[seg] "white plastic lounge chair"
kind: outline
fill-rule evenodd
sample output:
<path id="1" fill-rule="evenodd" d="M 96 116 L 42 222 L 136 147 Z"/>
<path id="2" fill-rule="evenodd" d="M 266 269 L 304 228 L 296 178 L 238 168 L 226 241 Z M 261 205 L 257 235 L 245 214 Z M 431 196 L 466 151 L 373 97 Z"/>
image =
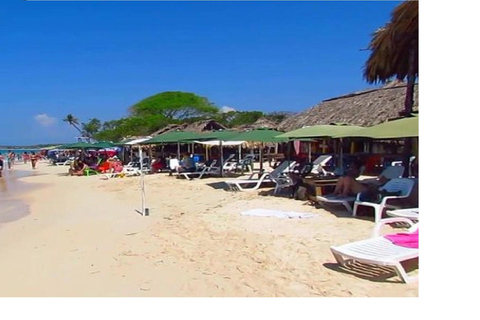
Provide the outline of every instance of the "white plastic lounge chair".
<path id="1" fill-rule="evenodd" d="M 387 203 L 390 201 L 396 199 L 401 199 L 408 198 L 411 193 L 415 183 L 415 179 L 403 178 L 397 178 L 389 181 L 383 186 L 379 190 L 383 190 L 389 192 L 398 192 L 401 194 L 397 196 L 387 196 L 383 197 L 380 203 L 376 203 L 363 201 L 360 200 L 360 194 L 357 195 L 357 199 L 354 203 L 353 214 L 351 215 L 356 216 L 359 206 L 369 206 L 374 208 L 375 212 L 375 222 L 379 222 L 382 216 L 384 209 L 395 209 L 399 207 Z"/>
<path id="2" fill-rule="evenodd" d="M 253 179 L 253 173 L 249 179 L 239 179 L 229 180 L 225 181 L 229 189 L 235 191 L 253 191 L 258 189 L 264 181 L 272 182 L 271 175 L 277 175 L 282 172 L 286 172 L 290 169 L 295 165 L 295 161 L 287 162 L 289 161 L 284 161 L 276 168 L 271 172 L 263 172 L 259 179 Z"/>
<path id="3" fill-rule="evenodd" d="M 383 266 L 393 269 L 400 278 L 406 283 L 411 283 L 419 279 L 417 277 L 410 277 L 407 273 L 401 262 L 419 257 L 419 248 L 410 248 L 404 247 L 394 244 L 389 240 L 380 235 L 381 227 L 388 223 L 402 222 L 410 225 L 408 233 L 416 232 L 419 223 L 415 224 L 407 218 L 398 218 L 389 218 L 379 221 L 374 228 L 374 234 L 372 238 L 351 243 L 339 246 L 332 246 L 331 251 L 338 263 L 344 266 L 351 261 L 357 261 L 362 263 Z"/>
<path id="4" fill-rule="evenodd" d="M 69 165 L 76 159 L 73 157 L 71 157 L 67 159 L 63 162 L 56 162 L 55 165 L 60 166 L 64 166 Z"/>
<path id="5" fill-rule="evenodd" d="M 324 195 L 320 196 L 317 196 L 316 199 L 318 202 L 336 205 L 343 205 L 350 214 L 354 213 L 353 212 L 352 205 L 350 204 L 353 204 L 357 198 L 357 196 L 343 197 L 335 195 Z"/>
<path id="6" fill-rule="evenodd" d="M 369 179 L 359 180 L 361 183 L 374 184 L 379 184 L 380 180 L 380 176 L 381 178 L 382 176 L 388 180 L 390 180 L 396 178 L 401 178 L 403 175 L 405 168 L 402 166 L 390 166 L 385 168 L 379 176 L 378 178 Z"/>
<path id="7" fill-rule="evenodd" d="M 233 161 L 230 161 L 224 164 L 224 171 L 234 172 L 239 169 L 243 172 L 245 169 L 250 173 L 252 173 L 251 163 L 253 162 L 255 156 L 251 154 L 248 154 L 242 159 L 237 162 Z"/>
<path id="8" fill-rule="evenodd" d="M 133 167 L 128 167 L 124 166 L 121 172 L 117 172 L 107 173 L 102 177 L 110 178 L 126 176 L 127 177 L 133 176 L 137 176 L 141 175 L 141 173 L 140 169 Z"/>
<path id="9" fill-rule="evenodd" d="M 415 221 L 419 221 L 419 208 L 408 208 L 406 209 L 386 210 L 386 214 L 391 217 L 402 217 L 407 218 L 415 222 Z"/>
<path id="10" fill-rule="evenodd" d="M 326 171 L 324 167 L 325 167 L 327 163 L 331 160 L 333 156 L 331 155 L 321 155 L 313 161 L 313 162 L 314 167 L 311 172 L 315 174 L 320 174 L 325 176 L 330 175 L 336 175 L 332 172 L 330 172 Z"/>
<path id="11" fill-rule="evenodd" d="M 184 176 L 187 180 L 191 180 L 195 178 L 201 179 L 204 175 L 215 174 L 218 169 L 220 168 L 216 167 L 215 168 L 216 160 L 213 160 L 211 164 L 208 166 L 205 165 L 196 169 L 198 170 L 194 172 L 181 172 L 180 175 Z"/>
<path id="12" fill-rule="evenodd" d="M 281 189 L 286 188 L 293 187 L 295 184 L 291 178 L 291 177 L 284 173 L 281 173 L 277 175 L 273 174 L 270 174 L 270 178 L 276 185 L 274 191 L 274 195 L 276 195 Z"/>

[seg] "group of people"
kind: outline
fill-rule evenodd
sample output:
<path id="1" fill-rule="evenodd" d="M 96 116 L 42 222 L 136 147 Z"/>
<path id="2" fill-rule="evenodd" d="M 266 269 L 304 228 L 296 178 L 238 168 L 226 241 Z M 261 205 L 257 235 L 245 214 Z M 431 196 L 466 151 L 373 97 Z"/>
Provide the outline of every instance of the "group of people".
<path id="1" fill-rule="evenodd" d="M 88 157 L 83 159 L 77 159 L 72 162 L 68 171 L 68 175 L 73 176 L 81 176 L 85 175 L 86 171 L 90 169 L 94 170 L 100 173 L 106 173 L 121 172 L 123 169 L 123 163 L 115 156 L 105 159 L 101 157 L 97 160 Z"/>
<path id="2" fill-rule="evenodd" d="M 4 168 L 6 161 L 8 169 L 12 169 L 13 165 L 14 166 L 17 159 L 23 159 L 24 164 L 25 164 L 30 160 L 32 168 L 32 169 L 36 169 L 36 165 L 38 161 L 40 158 L 35 152 L 31 152 L 31 155 L 26 152 L 20 155 L 12 151 L 8 152 L 5 158 L 0 152 L 0 177 L 2 177 L 2 172 Z"/>

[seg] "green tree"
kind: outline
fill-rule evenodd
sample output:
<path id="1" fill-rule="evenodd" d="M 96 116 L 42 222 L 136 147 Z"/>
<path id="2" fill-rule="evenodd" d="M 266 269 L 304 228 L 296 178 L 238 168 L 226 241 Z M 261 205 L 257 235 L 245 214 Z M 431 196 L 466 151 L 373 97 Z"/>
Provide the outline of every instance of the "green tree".
<path id="1" fill-rule="evenodd" d="M 219 109 L 211 103 L 206 98 L 198 96 L 192 93 L 176 91 L 171 91 L 169 92 L 163 92 L 149 97 L 137 103 L 130 108 L 130 114 L 133 116 L 141 117 L 149 115 L 161 115 L 168 119 L 175 120 L 182 120 L 194 117 L 207 117 L 212 115 L 218 113 Z"/>
<path id="2" fill-rule="evenodd" d="M 92 118 L 88 123 L 82 123 L 82 130 L 85 134 L 85 135 L 89 137 L 93 137 L 95 134 L 99 132 L 102 126 L 102 124 L 100 120 L 96 118 Z"/>
<path id="3" fill-rule="evenodd" d="M 97 132 L 94 136 L 96 139 L 101 140 L 118 141 L 123 138 L 129 136 L 136 136 L 147 135 L 171 123 L 171 120 L 166 119 L 163 115 L 147 115 L 142 117 L 136 116 L 104 122 L 101 131 Z"/>
<path id="4" fill-rule="evenodd" d="M 230 127 L 235 127 L 240 125 L 251 124 L 255 123 L 256 121 L 264 115 L 263 112 L 259 111 L 244 111 L 242 112 L 235 112 L 235 113 L 228 123 L 229 128 Z"/>
<path id="5" fill-rule="evenodd" d="M 79 123 L 79 119 L 75 117 L 75 116 L 71 114 L 67 114 L 63 121 L 68 123 L 78 130 L 81 134 L 83 134 L 82 130 L 77 126 L 81 123 Z"/>

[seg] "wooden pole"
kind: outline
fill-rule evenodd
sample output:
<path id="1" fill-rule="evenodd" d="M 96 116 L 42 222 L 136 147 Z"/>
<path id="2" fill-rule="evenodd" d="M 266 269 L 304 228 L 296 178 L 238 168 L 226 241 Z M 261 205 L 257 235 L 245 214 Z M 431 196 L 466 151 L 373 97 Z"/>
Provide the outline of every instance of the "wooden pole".
<path id="1" fill-rule="evenodd" d="M 220 177 L 223 177 L 223 163 L 224 165 L 223 160 L 224 162 L 223 157 L 223 149 L 222 140 L 219 140 L 220 156 Z"/>

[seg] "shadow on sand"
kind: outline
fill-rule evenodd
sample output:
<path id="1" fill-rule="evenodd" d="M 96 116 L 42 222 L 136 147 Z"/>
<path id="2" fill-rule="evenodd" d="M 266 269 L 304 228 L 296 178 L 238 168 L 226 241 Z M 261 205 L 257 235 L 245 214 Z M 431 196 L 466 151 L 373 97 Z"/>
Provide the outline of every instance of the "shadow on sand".
<path id="1" fill-rule="evenodd" d="M 328 269 L 339 272 L 347 274 L 354 275 L 357 277 L 374 282 L 383 282 L 404 284 L 402 280 L 397 276 L 396 272 L 392 269 L 387 267 L 367 264 L 352 260 L 348 260 L 344 266 L 337 263 L 324 263 L 323 266 Z M 402 263 L 407 273 L 411 272 L 418 269 L 418 258 L 414 259 L 408 260 Z"/>

